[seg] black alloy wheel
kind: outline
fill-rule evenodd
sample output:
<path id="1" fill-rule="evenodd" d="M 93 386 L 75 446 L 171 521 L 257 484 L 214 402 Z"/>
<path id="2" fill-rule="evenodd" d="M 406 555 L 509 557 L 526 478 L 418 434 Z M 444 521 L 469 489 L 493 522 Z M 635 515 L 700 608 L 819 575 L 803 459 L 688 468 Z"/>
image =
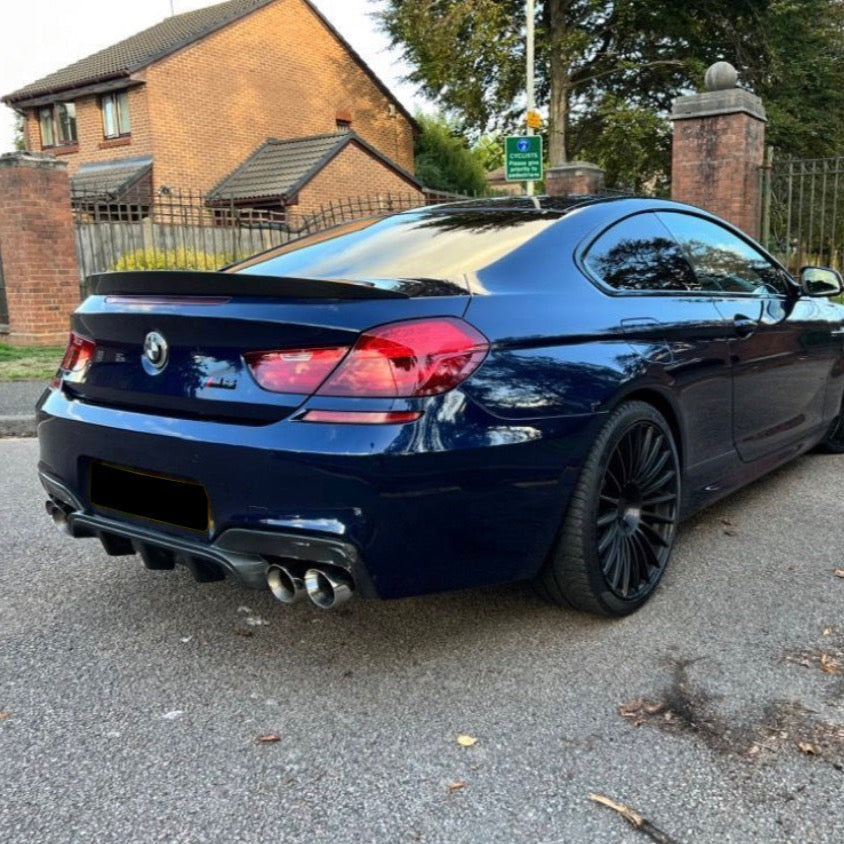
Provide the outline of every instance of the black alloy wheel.
<path id="1" fill-rule="evenodd" d="M 597 550 L 602 572 L 610 589 L 621 600 L 632 600 L 650 592 L 664 569 L 673 538 L 678 502 L 678 475 L 674 451 L 665 433 L 651 420 L 642 420 L 629 427 L 610 455 L 603 477 L 596 520 L 597 534 Z"/>
<path id="2" fill-rule="evenodd" d="M 574 491 L 557 545 L 536 581 L 541 594 L 555 603 L 603 615 L 625 615 L 639 608 L 653 593 L 667 565 L 677 529 L 680 504 L 680 467 L 677 449 L 670 428 L 660 413 L 648 403 L 633 401 L 620 406 L 608 419 L 593 445 Z"/>

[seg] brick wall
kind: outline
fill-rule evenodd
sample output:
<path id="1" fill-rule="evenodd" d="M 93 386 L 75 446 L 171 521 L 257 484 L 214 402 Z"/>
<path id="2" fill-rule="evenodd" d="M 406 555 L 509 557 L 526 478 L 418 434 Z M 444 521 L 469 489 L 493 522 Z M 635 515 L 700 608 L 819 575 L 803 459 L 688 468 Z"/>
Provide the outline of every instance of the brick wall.
<path id="1" fill-rule="evenodd" d="M 319 211 L 320 207 L 334 201 L 360 197 L 392 194 L 406 197 L 411 195 L 421 203 L 423 194 L 411 183 L 354 143 L 350 143 L 311 181 L 299 193 L 298 204 L 291 206 L 292 214 L 304 216 Z"/>
<path id="2" fill-rule="evenodd" d="M 69 180 L 63 164 L 50 158 L 25 154 L 0 155 L 0 254 L 9 315 L 8 333 L 0 334 L 0 340 L 15 344 L 63 344 L 67 338 L 70 314 L 79 302 L 79 280 L 70 209 Z"/>
<path id="3" fill-rule="evenodd" d="M 391 117 L 391 102 L 303 0 L 278 0 L 150 67 L 147 72 L 149 107 L 154 120 L 155 183 L 206 190 L 230 172 L 267 137 L 286 138 L 335 132 L 337 112 L 349 112 L 354 130 L 386 156 L 413 173 L 413 137 L 410 122 L 398 111 Z"/>

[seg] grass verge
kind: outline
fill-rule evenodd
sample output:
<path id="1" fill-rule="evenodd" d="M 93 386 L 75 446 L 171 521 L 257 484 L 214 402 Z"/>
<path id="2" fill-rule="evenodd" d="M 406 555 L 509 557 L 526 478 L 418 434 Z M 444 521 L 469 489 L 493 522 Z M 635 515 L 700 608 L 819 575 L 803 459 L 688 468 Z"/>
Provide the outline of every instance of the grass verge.
<path id="1" fill-rule="evenodd" d="M 0 343 L 0 381 L 41 380 L 50 380 L 55 373 L 64 353 L 64 347 L 18 347 Z"/>

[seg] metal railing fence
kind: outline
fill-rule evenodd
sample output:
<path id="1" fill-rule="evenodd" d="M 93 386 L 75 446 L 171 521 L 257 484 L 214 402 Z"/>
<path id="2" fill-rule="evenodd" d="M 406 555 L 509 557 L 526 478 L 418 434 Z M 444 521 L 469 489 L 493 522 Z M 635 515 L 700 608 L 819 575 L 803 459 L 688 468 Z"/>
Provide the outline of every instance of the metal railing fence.
<path id="1" fill-rule="evenodd" d="M 377 194 L 336 200 L 305 216 L 278 207 L 243 208 L 230 201 L 220 201 L 195 192 L 170 190 L 144 201 L 122 202 L 111 199 L 99 189 L 85 193 L 75 192 L 72 201 L 77 256 L 82 285 L 91 274 L 112 270 L 149 269 L 187 269 L 212 270 L 332 226 L 366 217 L 386 214 L 470 197 L 434 191 Z"/>
<path id="2" fill-rule="evenodd" d="M 762 209 L 761 238 L 765 246 L 793 271 L 806 264 L 817 264 L 841 269 L 844 265 L 844 158 L 807 160 L 789 159 L 768 161 L 762 171 Z"/>

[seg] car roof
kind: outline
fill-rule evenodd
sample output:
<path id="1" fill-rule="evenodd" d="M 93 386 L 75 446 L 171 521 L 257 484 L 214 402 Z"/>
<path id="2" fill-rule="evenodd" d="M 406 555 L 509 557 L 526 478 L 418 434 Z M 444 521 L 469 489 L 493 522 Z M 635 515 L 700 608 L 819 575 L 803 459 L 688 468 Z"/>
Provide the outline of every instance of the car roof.
<path id="1" fill-rule="evenodd" d="M 525 196 L 485 197 L 474 199 L 466 199 L 430 206 L 426 210 L 435 213 L 464 212 L 470 213 L 489 212 L 535 212 L 539 211 L 563 216 L 573 209 L 602 202 L 606 202 L 618 199 L 631 199 L 633 195 L 614 193 L 610 194 L 598 194 L 559 196 L 542 195 L 529 197 Z"/>

